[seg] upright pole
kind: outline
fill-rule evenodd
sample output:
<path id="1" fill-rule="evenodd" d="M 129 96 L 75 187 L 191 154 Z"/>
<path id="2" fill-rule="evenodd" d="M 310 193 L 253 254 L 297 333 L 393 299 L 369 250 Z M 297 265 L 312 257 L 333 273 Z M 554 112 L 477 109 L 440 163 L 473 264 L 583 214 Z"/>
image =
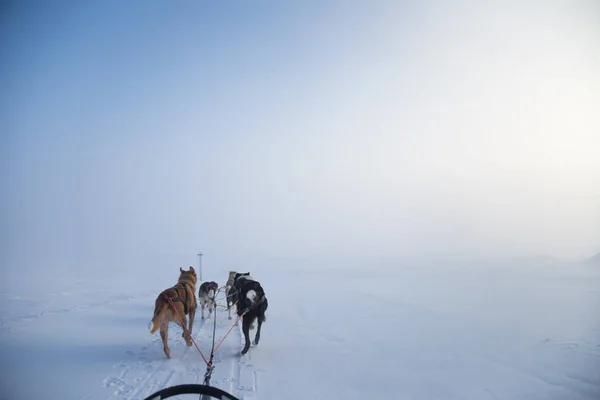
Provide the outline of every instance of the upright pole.
<path id="1" fill-rule="evenodd" d="M 199 261 L 199 278 L 201 282 L 202 280 L 202 255 L 204 255 L 200 252 L 198 253 Z"/>

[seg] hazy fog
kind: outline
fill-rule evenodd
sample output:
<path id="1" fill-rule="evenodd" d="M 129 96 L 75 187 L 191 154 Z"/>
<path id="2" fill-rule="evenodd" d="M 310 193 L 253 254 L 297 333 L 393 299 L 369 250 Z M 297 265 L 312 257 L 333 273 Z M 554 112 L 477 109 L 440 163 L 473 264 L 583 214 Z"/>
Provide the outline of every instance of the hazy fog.
<path id="1" fill-rule="evenodd" d="M 504 1 L 494 8 L 474 2 L 353 2 L 215 2 L 101 1 L 94 5 L 75 2 L 13 2 L 0 10 L 0 116 L 2 135 L 2 263 L 13 268 L 35 265 L 162 264 L 196 263 L 196 252 L 203 251 L 211 262 L 238 266 L 250 259 L 276 257 L 428 256 L 436 254 L 586 257 L 600 250 L 600 7 L 593 1 L 538 2 L 536 6 Z"/>

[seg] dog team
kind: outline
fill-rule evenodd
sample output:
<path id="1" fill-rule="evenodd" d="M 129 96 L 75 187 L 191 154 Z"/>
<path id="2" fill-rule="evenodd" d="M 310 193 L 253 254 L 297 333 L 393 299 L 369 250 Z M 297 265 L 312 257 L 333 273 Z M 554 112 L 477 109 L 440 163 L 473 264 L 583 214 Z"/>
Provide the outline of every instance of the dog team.
<path id="1" fill-rule="evenodd" d="M 168 324 L 173 321 L 183 329 L 182 336 L 188 346 L 192 347 L 192 329 L 197 307 L 196 295 L 197 275 L 194 268 L 190 266 L 188 272 L 180 268 L 180 275 L 176 285 L 161 292 L 156 299 L 153 318 L 148 325 L 149 333 L 153 334 L 159 329 L 165 355 L 170 359 L 170 350 L 168 344 Z M 240 273 L 231 270 L 225 288 L 228 316 L 231 321 L 231 309 L 235 304 L 237 315 L 242 319 L 242 330 L 245 341 L 241 354 L 246 354 L 250 347 L 249 331 L 254 328 L 254 321 L 257 321 L 257 329 L 253 344 L 258 345 L 260 338 L 261 328 L 266 319 L 265 314 L 268 307 L 268 302 L 264 291 L 260 283 L 251 277 L 250 272 Z M 219 289 L 218 284 L 213 281 L 202 283 L 198 290 L 198 296 L 201 307 L 201 317 L 203 321 L 205 317 L 204 309 L 207 305 L 210 319 L 215 303 L 215 297 Z"/>

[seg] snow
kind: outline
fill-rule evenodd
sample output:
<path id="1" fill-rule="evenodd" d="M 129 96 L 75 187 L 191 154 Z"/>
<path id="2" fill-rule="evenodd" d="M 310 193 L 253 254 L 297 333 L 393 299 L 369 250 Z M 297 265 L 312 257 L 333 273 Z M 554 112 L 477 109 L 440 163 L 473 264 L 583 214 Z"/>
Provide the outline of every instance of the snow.
<path id="1" fill-rule="evenodd" d="M 586 266 L 426 265 L 399 262 L 395 265 L 313 265 L 295 268 L 254 266 L 239 271 L 250 272 L 264 287 L 270 303 L 260 342 L 244 356 L 239 355 L 244 340 L 239 329 L 235 327 L 217 351 L 211 384 L 244 399 L 268 400 L 283 399 L 504 399 L 600 399 L 600 270 Z M 195 347 L 186 347 L 179 328 L 170 324 L 169 337 L 172 359 L 165 359 L 159 334 L 149 335 L 147 329 L 157 294 L 176 283 L 180 265 L 153 271 L 123 267 L 110 269 L 48 271 L 41 274 L 11 273 L 0 294 L 2 363 L 0 394 L 1 399 L 142 399 L 161 388 L 182 383 L 202 383 L 206 367 Z M 198 313 L 193 337 L 206 356 L 211 351 L 213 319 L 202 322 Z M 228 320 L 225 308 L 218 308 L 216 340 L 220 341 L 236 319 Z M 203 279 L 225 284 L 230 268 L 205 268 Z"/>

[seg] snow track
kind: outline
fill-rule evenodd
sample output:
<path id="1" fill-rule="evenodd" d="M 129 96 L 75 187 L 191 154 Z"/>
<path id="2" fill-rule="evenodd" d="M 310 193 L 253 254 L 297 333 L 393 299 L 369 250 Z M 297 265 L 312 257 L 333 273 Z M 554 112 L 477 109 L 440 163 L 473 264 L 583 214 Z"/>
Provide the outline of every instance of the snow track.
<path id="1" fill-rule="evenodd" d="M 2 296 L 5 300 L 0 327 L 0 340 L 14 364 L 6 372 L 0 392 L 0 398 L 23 398 L 16 395 L 27 392 L 30 398 L 42 396 L 46 388 L 59 388 L 71 373 L 65 372 L 74 365 L 83 365 L 87 376 L 77 384 L 86 388 L 84 393 L 77 391 L 76 399 L 94 399 L 125 400 L 142 399 L 163 388 L 180 384 L 203 383 L 206 365 L 195 346 L 189 347 L 185 344 L 180 326 L 170 323 L 168 342 L 171 352 L 171 359 L 166 358 L 159 332 L 149 336 L 146 326 L 151 317 L 156 294 L 152 293 L 138 296 L 112 296 L 104 300 L 81 303 L 67 301 L 44 304 L 33 299 Z M 240 356 L 243 342 L 241 323 L 233 328 L 215 354 L 211 385 L 222 389 L 242 399 L 257 399 L 256 373 L 249 354 Z M 194 339 L 206 358 L 210 358 L 215 314 L 217 319 L 215 345 L 221 341 L 236 321 L 235 313 L 228 320 L 226 308 L 218 307 L 216 312 L 201 321 L 201 311 L 197 310 L 193 331 Z M 20 379 L 16 371 L 25 371 L 40 376 L 40 387 L 33 387 Z M 10 388 L 3 387 L 11 378 L 20 383 Z M 61 378 L 53 378 L 53 374 L 44 371 L 53 371 Z M 6 346 L 10 339 L 14 343 L 10 347 Z"/>
<path id="2" fill-rule="evenodd" d="M 339 274 L 334 271 L 303 272 L 256 271 L 271 301 L 259 346 L 252 346 L 246 356 L 240 354 L 244 341 L 240 326 L 234 327 L 215 354 L 211 384 L 243 400 L 323 398 L 353 400 L 368 398 L 415 398 L 531 400 L 544 399 L 597 400 L 600 396 L 600 328 L 595 317 L 599 304 L 596 289 L 600 283 L 600 274 L 565 272 L 569 284 L 532 270 L 528 281 L 521 270 L 516 278 L 510 271 L 496 272 L 496 279 L 489 279 L 494 271 L 429 270 L 419 271 L 406 269 L 379 277 L 374 271 Z M 50 398 L 84 400 L 140 400 L 165 387 L 187 383 L 203 383 L 206 365 L 195 346 L 187 347 L 176 324 L 169 325 L 170 360 L 165 357 L 159 332 L 150 336 L 146 327 L 152 316 L 157 290 L 149 289 L 164 286 L 154 277 L 132 293 L 130 281 L 91 281 L 88 286 L 70 287 L 45 294 L 25 293 L 0 293 L 0 342 L 3 358 L 0 373 L 0 399 Z M 192 336 L 205 356 L 209 358 L 213 339 L 214 316 L 202 321 L 197 310 Z M 219 343 L 236 321 L 227 319 L 226 308 L 217 308 L 215 344 Z M 289 293 L 304 293 L 309 286 L 312 292 L 300 300 Z"/>
<path id="3" fill-rule="evenodd" d="M 195 347 L 188 347 L 181 337 L 181 329 L 174 329 L 175 324 L 171 324 L 169 331 L 172 359 L 167 359 L 164 355 L 162 347 L 162 341 L 158 332 L 154 335 L 147 345 L 137 351 L 129 351 L 125 353 L 130 357 L 113 366 L 115 372 L 103 379 L 103 385 L 107 388 L 114 388 L 114 392 L 110 399 L 136 399 L 143 398 L 163 388 L 173 385 L 174 379 L 180 383 L 197 383 L 203 380 L 203 362 Z M 195 330 L 201 330 L 205 321 L 201 321 Z M 193 336 L 197 341 L 197 335 Z"/>
<path id="4" fill-rule="evenodd" d="M 188 347 L 181 336 L 182 329 L 172 323 L 169 328 L 169 345 L 171 349 L 171 359 L 167 359 L 163 352 L 162 341 L 158 332 L 150 339 L 147 345 L 139 349 L 126 352 L 129 357 L 114 365 L 114 371 L 103 380 L 103 385 L 112 390 L 110 400 L 122 399 L 127 400 L 140 399 L 162 389 L 173 385 L 194 383 L 203 384 L 206 365 L 195 346 Z M 240 356 L 243 341 L 240 325 L 234 328 L 215 354 L 213 361 L 214 368 L 210 384 L 226 391 L 241 399 L 257 398 L 256 372 L 250 360 L 250 355 Z M 213 338 L 214 316 L 203 321 L 199 320 L 200 315 L 198 311 L 193 334 L 194 339 L 206 358 L 209 359 Z M 227 320 L 227 312 L 217 311 L 217 321 L 215 345 L 219 343 L 228 332 L 235 320 Z"/>

